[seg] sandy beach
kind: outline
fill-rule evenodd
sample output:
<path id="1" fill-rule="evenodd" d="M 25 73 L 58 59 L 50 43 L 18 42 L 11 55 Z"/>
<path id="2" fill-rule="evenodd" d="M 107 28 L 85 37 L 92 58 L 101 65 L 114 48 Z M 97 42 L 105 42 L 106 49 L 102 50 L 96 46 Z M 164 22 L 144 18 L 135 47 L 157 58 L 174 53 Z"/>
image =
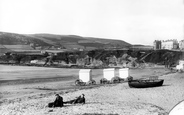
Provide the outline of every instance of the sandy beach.
<path id="1" fill-rule="evenodd" d="M 51 68 L 33 67 L 13 66 L 9 66 L 1 65 L 0 68 L 1 73 L 0 74 L 1 83 L 0 87 L 1 91 L 0 98 L 1 102 L 0 109 L 0 114 L 3 115 L 96 115 L 151 115 L 167 115 L 174 105 L 184 99 L 184 78 L 183 73 L 174 73 L 162 67 L 155 67 L 143 69 L 130 69 L 130 75 L 135 78 L 139 78 L 146 77 L 150 75 L 158 75 L 160 79 L 164 79 L 164 84 L 160 87 L 138 89 L 129 87 L 127 82 L 118 84 L 111 84 L 91 86 L 80 87 L 74 86 L 74 82 L 78 77 L 78 73 L 79 69 L 71 69 Z M 72 99 L 82 94 L 85 94 L 86 100 L 86 104 L 82 105 L 78 104 L 76 105 L 66 105 L 61 108 L 50 108 L 46 107 L 47 103 L 54 101 L 56 92 L 62 96 L 65 101 Z M 98 84 L 103 75 L 102 74 L 102 70 L 98 69 L 93 71 L 93 75 Z M 18 68 L 16 70 L 12 68 Z"/>

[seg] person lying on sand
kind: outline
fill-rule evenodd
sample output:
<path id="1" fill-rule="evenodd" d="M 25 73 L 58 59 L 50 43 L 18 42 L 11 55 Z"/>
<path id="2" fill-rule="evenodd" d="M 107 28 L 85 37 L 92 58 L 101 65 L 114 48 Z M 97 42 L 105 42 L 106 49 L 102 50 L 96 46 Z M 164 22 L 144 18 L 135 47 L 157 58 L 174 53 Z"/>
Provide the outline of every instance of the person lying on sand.
<path id="1" fill-rule="evenodd" d="M 55 95 L 56 97 L 55 101 L 48 104 L 48 107 L 63 107 L 63 97 L 62 97 L 58 94 Z"/>
<path id="2" fill-rule="evenodd" d="M 86 95 L 83 94 L 78 97 L 75 97 L 77 98 L 69 101 L 63 102 L 65 104 L 75 104 L 80 103 L 81 104 L 85 104 L 85 97 L 84 96 Z"/>

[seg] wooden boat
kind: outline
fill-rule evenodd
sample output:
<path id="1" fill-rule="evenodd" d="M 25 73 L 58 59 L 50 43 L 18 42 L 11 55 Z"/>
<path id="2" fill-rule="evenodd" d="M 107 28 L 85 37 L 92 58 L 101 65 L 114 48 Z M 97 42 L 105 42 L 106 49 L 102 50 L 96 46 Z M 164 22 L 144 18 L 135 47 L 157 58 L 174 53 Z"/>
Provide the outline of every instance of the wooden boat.
<path id="1" fill-rule="evenodd" d="M 155 80 L 149 79 L 142 79 L 140 80 L 132 80 L 128 81 L 129 87 L 140 88 L 155 87 L 162 86 L 162 85 L 164 81 L 163 79 L 153 79 Z"/>

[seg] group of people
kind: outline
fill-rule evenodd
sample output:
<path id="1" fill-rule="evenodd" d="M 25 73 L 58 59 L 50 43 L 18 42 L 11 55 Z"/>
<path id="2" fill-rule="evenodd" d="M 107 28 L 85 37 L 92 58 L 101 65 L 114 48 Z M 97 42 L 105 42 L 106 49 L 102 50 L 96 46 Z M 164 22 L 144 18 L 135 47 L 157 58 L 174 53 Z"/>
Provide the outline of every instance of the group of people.
<path id="1" fill-rule="evenodd" d="M 63 102 L 63 97 L 62 97 L 58 94 L 55 95 L 56 97 L 55 101 L 48 104 L 48 107 L 63 107 L 65 103 L 66 104 L 75 104 L 80 103 L 81 104 L 85 104 L 85 95 L 83 94 L 78 97 L 75 97 L 77 98 L 69 101 Z"/>

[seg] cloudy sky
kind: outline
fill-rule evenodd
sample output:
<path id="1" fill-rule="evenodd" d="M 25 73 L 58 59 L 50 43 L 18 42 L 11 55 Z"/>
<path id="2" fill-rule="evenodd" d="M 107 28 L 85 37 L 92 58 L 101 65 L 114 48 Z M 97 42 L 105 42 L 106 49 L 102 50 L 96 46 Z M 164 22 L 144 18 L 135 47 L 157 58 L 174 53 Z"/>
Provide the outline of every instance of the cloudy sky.
<path id="1" fill-rule="evenodd" d="M 153 41 L 156 39 L 164 40 L 169 39 L 177 39 L 179 40 L 184 39 L 184 0 L 0 0 L 0 31 L 6 32 L 10 32 L 23 34 L 46 33 L 66 35 L 77 35 L 84 36 L 105 38 L 118 39 L 126 41 L 132 44 L 139 44 L 152 45 Z"/>

